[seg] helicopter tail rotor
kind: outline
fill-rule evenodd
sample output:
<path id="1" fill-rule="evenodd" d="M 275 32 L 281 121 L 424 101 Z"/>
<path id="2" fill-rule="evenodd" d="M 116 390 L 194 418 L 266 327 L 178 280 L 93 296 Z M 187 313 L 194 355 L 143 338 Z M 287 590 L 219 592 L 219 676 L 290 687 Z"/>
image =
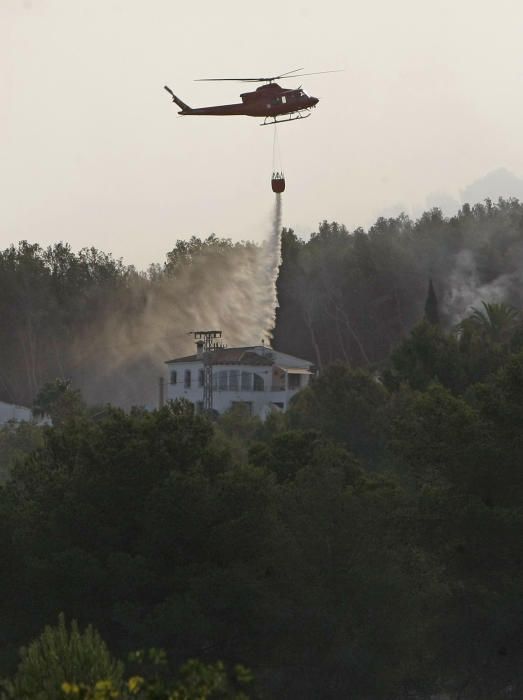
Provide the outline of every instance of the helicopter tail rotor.
<path id="1" fill-rule="evenodd" d="M 169 87 L 165 85 L 164 88 L 172 97 L 173 102 L 174 102 L 179 106 L 182 111 L 182 112 L 189 111 L 192 109 L 173 93 L 173 92 Z"/>

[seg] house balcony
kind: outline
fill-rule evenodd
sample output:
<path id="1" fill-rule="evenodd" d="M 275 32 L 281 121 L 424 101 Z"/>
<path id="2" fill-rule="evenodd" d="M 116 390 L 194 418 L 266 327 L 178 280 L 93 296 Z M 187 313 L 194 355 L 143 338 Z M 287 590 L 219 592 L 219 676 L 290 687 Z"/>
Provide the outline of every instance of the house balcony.
<path id="1" fill-rule="evenodd" d="M 299 386 L 290 388 L 287 388 L 277 385 L 255 389 L 251 388 L 247 389 L 224 387 L 213 387 L 213 393 L 221 393 L 244 394 L 254 394 L 252 395 L 271 393 L 295 393 L 304 387 Z"/>

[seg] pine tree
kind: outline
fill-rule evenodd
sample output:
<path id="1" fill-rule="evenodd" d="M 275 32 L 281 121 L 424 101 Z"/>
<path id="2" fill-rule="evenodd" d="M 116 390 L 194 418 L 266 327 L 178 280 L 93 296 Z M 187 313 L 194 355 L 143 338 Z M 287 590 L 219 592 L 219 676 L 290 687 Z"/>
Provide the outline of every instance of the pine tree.
<path id="1" fill-rule="evenodd" d="M 424 317 L 427 322 L 438 327 L 440 323 L 439 315 L 438 302 L 433 286 L 432 278 L 430 278 L 427 296 L 425 304 L 425 313 Z"/>
<path id="2" fill-rule="evenodd" d="M 62 686 L 63 682 L 76 684 L 81 683 L 93 684 L 100 680 L 109 681 L 118 686 L 123 676 L 123 665 L 112 657 L 105 643 L 95 629 L 89 625 L 82 633 L 74 619 L 69 630 L 66 624 L 64 613 L 59 615 L 58 625 L 54 627 L 47 626 L 39 637 L 29 644 L 27 648 L 21 649 L 21 660 L 13 683 L 12 698 L 59 700 L 63 697 Z"/>

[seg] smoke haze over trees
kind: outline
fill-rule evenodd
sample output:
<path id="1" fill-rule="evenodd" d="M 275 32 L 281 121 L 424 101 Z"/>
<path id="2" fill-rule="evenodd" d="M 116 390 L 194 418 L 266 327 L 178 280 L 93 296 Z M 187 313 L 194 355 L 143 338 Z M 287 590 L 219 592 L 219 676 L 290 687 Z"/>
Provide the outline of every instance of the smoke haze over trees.
<path id="1" fill-rule="evenodd" d="M 163 371 L 163 362 L 175 355 L 192 349 L 187 332 L 202 327 L 225 328 L 229 342 L 235 344 L 260 343 L 273 326 L 276 301 L 275 280 L 280 262 L 281 198 L 277 195 L 269 235 L 261 245 L 233 242 L 212 235 L 203 240 L 194 236 L 188 242 L 179 240 L 167 256 L 164 265 L 151 265 L 147 273 L 141 273 L 94 249 L 84 249 L 75 255 L 67 244 L 60 243 L 44 250 L 37 245 L 23 242 L 0 253 L 0 293 L 1 343 L 0 398 L 21 403 L 31 402 L 39 388 L 52 378 L 71 379 L 89 401 L 108 402 L 129 406 L 156 402 L 156 379 Z"/>
<path id="2" fill-rule="evenodd" d="M 338 360 L 356 367 L 379 363 L 423 315 L 429 277 L 433 280 L 441 322 L 445 328 L 459 322 L 471 307 L 483 302 L 505 301 L 517 308 L 522 307 L 523 207 L 516 199 L 465 206 L 449 220 L 436 209 L 426 212 L 415 222 L 404 216 L 379 220 L 368 230 L 348 231 L 342 224 L 323 222 L 307 241 L 299 238 L 289 228 L 282 231 L 282 264 L 277 281 L 277 301 L 274 295 L 274 277 L 278 264 L 278 232 L 272 233 L 264 247 L 211 237 L 178 241 L 163 264 L 154 264 L 145 272 L 139 272 L 106 253 L 90 248 L 75 254 L 65 242 L 45 249 L 25 241 L 0 252 L 0 399 L 29 405 L 42 385 L 57 378 L 70 379 L 89 401 L 116 403 L 125 406 L 156 403 L 156 378 L 162 373 L 163 361 L 192 350 L 187 332 L 200 325 L 222 328 L 228 344 L 256 344 L 272 333 L 274 347 L 309 359 L 320 368 Z M 275 302 L 279 305 L 273 323 Z"/>

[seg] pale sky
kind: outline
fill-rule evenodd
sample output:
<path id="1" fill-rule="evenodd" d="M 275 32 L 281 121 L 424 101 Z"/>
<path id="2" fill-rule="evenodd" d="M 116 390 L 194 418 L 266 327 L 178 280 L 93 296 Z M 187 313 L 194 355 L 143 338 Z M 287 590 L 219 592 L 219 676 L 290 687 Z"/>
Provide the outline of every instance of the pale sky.
<path id="1" fill-rule="evenodd" d="M 162 86 L 167 83 L 191 107 L 236 102 L 246 86 L 240 83 L 197 83 L 194 78 L 269 75 L 302 67 L 308 72 L 342 68 L 345 72 L 282 83 L 289 88 L 300 85 L 321 101 L 310 119 L 277 127 L 286 177 L 283 223 L 303 233 L 313 231 L 321 219 L 336 220 L 351 228 L 369 225 L 381 213 L 403 208 L 418 213 L 439 192 L 458 200 L 468 184 L 499 167 L 523 175 L 523 2 L 519 0 L 339 0 L 259 0 L 197 0 L 0 0 L 0 248 L 25 238 L 46 245 L 63 239 L 75 249 L 93 245 L 142 268 L 161 260 L 177 239 L 214 233 L 236 239 L 261 240 L 269 228 L 273 129 L 247 117 L 180 117 Z"/>

